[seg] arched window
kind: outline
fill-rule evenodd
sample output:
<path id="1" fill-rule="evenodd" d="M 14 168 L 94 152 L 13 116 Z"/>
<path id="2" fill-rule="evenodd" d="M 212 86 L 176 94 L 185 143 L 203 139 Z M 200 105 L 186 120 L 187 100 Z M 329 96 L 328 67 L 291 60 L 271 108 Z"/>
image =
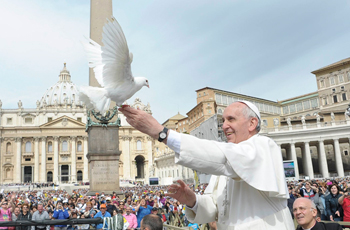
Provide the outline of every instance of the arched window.
<path id="1" fill-rule="evenodd" d="M 48 152 L 52 152 L 53 150 L 52 146 L 52 142 L 48 142 Z"/>
<path id="2" fill-rule="evenodd" d="M 139 139 L 137 142 L 137 150 L 142 150 L 142 143 Z"/>
<path id="3" fill-rule="evenodd" d="M 6 145 L 6 152 L 7 154 L 11 154 L 12 152 L 12 146 L 10 142 L 9 141 Z"/>
<path id="4" fill-rule="evenodd" d="M 77 143 L 77 151 L 80 152 L 82 151 L 82 143 L 83 142 L 79 141 Z"/>
<path id="5" fill-rule="evenodd" d="M 77 171 L 77 181 L 83 181 L 83 175 L 81 170 Z"/>
<path id="6" fill-rule="evenodd" d="M 8 168 L 7 167 L 6 172 L 5 174 L 7 179 L 10 179 L 12 177 L 11 174 L 11 170 L 12 169 Z"/>
<path id="7" fill-rule="evenodd" d="M 67 141 L 63 141 L 62 144 L 62 151 L 68 151 L 68 142 Z"/>
<path id="8" fill-rule="evenodd" d="M 30 141 L 27 141 L 25 145 L 25 152 L 28 153 L 32 151 L 31 141 L 30 143 Z"/>

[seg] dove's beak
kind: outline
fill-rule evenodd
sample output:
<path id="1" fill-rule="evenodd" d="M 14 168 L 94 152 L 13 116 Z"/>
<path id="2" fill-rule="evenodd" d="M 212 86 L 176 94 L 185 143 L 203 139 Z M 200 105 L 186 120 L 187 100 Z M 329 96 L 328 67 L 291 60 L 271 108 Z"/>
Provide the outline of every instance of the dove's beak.
<path id="1" fill-rule="evenodd" d="M 148 88 L 151 88 L 149 87 L 151 86 L 147 85 Z"/>

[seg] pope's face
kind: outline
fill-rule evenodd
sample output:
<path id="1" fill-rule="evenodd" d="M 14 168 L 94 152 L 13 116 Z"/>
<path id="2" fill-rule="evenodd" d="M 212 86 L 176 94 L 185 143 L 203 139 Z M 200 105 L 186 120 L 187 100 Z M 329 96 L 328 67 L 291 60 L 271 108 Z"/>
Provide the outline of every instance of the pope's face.
<path id="1" fill-rule="evenodd" d="M 250 138 L 253 134 L 251 132 L 255 130 L 255 126 L 252 122 L 252 119 L 258 120 L 255 118 L 248 118 L 242 113 L 242 109 L 246 107 L 246 105 L 242 103 L 236 102 L 228 106 L 225 110 L 223 114 L 223 130 L 227 138 L 228 142 L 235 143 L 239 143 Z"/>

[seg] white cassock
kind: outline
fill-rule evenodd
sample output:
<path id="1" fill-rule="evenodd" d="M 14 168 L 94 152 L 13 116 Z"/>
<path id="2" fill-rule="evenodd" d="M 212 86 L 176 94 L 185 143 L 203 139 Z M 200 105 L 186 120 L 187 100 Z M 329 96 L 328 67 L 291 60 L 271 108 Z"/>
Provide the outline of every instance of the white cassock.
<path id="1" fill-rule="evenodd" d="M 213 221 L 217 221 L 218 230 L 261 230 L 265 229 L 272 230 L 290 230 L 295 229 L 287 203 L 289 196 L 285 179 L 283 167 L 281 150 L 273 140 L 267 137 L 257 134 L 247 140 L 237 144 L 212 141 L 200 139 L 189 135 L 179 134 L 171 130 L 166 144 L 175 151 L 175 163 L 209 174 L 218 175 L 212 177 L 204 195 L 197 195 L 197 202 L 193 209 L 186 208 L 185 214 L 190 222 L 197 223 L 208 223 Z"/>

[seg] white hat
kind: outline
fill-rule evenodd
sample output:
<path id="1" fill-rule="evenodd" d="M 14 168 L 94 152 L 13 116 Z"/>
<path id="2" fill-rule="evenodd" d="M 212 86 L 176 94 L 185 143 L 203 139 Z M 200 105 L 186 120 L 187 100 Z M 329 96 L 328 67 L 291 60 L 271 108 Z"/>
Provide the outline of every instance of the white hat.
<path id="1" fill-rule="evenodd" d="M 240 101 L 236 101 L 239 102 L 244 103 L 246 105 L 256 114 L 259 119 L 260 121 L 261 119 L 260 113 L 257 107 L 252 103 L 248 101 L 242 100 L 238 100 Z"/>

